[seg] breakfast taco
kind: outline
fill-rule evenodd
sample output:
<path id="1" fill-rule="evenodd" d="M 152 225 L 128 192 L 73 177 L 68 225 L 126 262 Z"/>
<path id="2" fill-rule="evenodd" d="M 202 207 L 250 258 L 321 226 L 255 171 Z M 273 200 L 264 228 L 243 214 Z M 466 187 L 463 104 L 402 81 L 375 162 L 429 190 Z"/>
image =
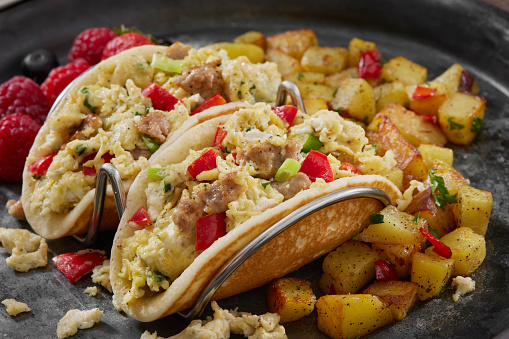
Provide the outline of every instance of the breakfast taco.
<path id="1" fill-rule="evenodd" d="M 323 110 L 309 116 L 290 106 L 272 107 L 264 102 L 237 109 L 233 114 L 211 119 L 192 128 L 181 136 L 172 146 L 159 154 L 148 168 L 142 171 L 135 180 L 128 195 L 126 208 L 115 237 L 111 254 L 111 279 L 115 303 L 132 317 L 141 321 L 151 321 L 190 307 L 213 276 L 232 256 L 274 223 L 303 205 L 330 193 L 350 187 L 367 186 L 381 189 L 395 202 L 402 198 L 401 192 L 393 182 L 396 162 L 389 151 L 381 158 L 368 143 L 363 127 L 331 111 Z M 333 249 L 352 237 L 369 224 L 369 215 L 382 210 L 381 203 L 373 199 L 363 198 L 345 201 L 323 209 L 299 222 L 269 242 L 239 267 L 218 290 L 214 298 L 219 299 L 257 287 L 300 267 Z"/>
<path id="2" fill-rule="evenodd" d="M 198 50 L 179 42 L 169 46 L 142 46 L 125 51 L 98 64 L 75 81 L 40 130 L 27 158 L 23 177 L 22 204 L 26 218 L 36 232 L 46 238 L 52 239 L 86 232 L 92 213 L 97 173 L 102 164 L 110 161 L 117 169 L 127 191 L 139 171 L 149 166 L 152 158 L 169 147 L 184 131 L 208 119 L 225 114 L 250 102 L 264 101 L 271 102 L 275 100 L 281 77 L 274 63 L 252 63 L 245 57 L 230 59 L 226 51 L 204 47 Z M 113 228 L 119 224 L 111 191 L 106 197 L 101 229 Z"/>

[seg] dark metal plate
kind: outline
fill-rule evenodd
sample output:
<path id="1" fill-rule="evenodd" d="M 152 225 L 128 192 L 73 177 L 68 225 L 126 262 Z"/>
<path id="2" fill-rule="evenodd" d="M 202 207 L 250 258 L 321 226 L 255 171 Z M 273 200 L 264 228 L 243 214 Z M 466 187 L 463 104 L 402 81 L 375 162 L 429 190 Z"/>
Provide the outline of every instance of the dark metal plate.
<path id="1" fill-rule="evenodd" d="M 491 191 L 495 200 L 487 237 L 487 256 L 485 262 L 473 275 L 477 289 L 455 303 L 450 299 L 454 289 L 448 287 L 442 297 L 418 303 L 403 321 L 376 332 L 372 338 L 476 338 L 509 337 L 509 233 L 507 183 L 509 176 L 509 14 L 481 2 L 456 0 L 402 1 L 395 0 L 293 1 L 176 1 L 152 0 L 101 1 L 42 0 L 23 2 L 0 11 L 0 83 L 20 73 L 19 61 L 27 53 L 37 48 L 54 50 L 63 64 L 74 37 L 86 27 L 132 25 L 158 36 L 199 46 L 218 41 L 228 41 L 248 30 L 259 30 L 268 35 L 291 29 L 312 28 L 316 31 L 321 45 L 346 46 L 353 36 L 376 42 L 385 58 L 402 55 L 427 67 L 431 78 L 439 74 L 454 62 L 459 62 L 474 75 L 488 103 L 482 132 L 470 147 L 453 147 L 455 154 L 455 167 L 471 181 L 472 186 Z M 72 285 L 50 262 L 47 267 L 24 273 L 15 272 L 5 264 L 7 252 L 0 248 L 0 299 L 13 298 L 28 303 L 32 311 L 13 318 L 0 308 L 0 338 L 55 338 L 58 320 L 71 308 L 88 309 L 98 307 L 105 311 L 100 323 L 88 330 L 80 330 L 75 338 L 138 338 L 144 330 L 157 331 L 160 336 L 174 335 L 186 326 L 176 315 L 151 323 L 140 323 L 115 310 L 111 303 L 111 295 L 101 287 L 98 297 L 93 298 L 83 293 L 85 287 L 93 285 L 89 276 Z M 219 302 L 220 306 L 261 314 L 266 312 L 265 287 L 254 290 Z M 313 314 L 297 322 L 285 324 L 290 338 L 324 338 L 317 330 Z M 71 237 L 49 242 L 49 257 L 84 248 Z M 321 259 L 293 273 L 313 282 L 315 288 L 321 272 Z M 4 206 L 9 198 L 19 198 L 21 185 L 0 183 L 0 205 Z M 30 228 L 27 224 L 15 220 L 0 206 L 0 226 Z M 109 251 L 114 233 L 101 233 L 99 244 L 93 247 Z"/>

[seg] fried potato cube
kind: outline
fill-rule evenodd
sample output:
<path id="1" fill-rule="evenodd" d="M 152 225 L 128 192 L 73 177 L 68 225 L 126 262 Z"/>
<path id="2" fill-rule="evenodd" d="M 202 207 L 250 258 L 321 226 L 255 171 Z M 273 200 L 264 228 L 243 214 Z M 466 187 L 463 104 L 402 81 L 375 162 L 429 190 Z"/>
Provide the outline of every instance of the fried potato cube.
<path id="1" fill-rule="evenodd" d="M 413 255 L 411 275 L 411 281 L 418 285 L 417 293 L 419 300 L 422 301 L 440 294 L 443 288 L 451 277 L 454 266 L 454 259 L 448 259 L 435 255 L 430 255 L 418 252 Z"/>
<path id="2" fill-rule="evenodd" d="M 379 296 L 383 301 L 387 303 L 394 316 L 395 320 L 400 321 L 405 318 L 409 310 L 414 304 L 417 299 L 417 292 L 418 286 L 416 283 L 405 281 L 391 281 L 377 280 L 363 291 L 363 293 Z"/>
<path id="3" fill-rule="evenodd" d="M 422 158 L 422 156 L 416 147 L 411 144 L 400 132 L 397 127 L 393 124 L 388 116 L 382 114 L 382 121 L 379 126 L 379 135 L 383 148 L 387 150 L 391 150 L 394 152 L 397 163 L 397 167 L 403 170 L 403 175 L 414 177 L 423 181 L 428 177 L 427 169 Z"/>
<path id="4" fill-rule="evenodd" d="M 326 85 L 333 88 L 338 88 L 341 82 L 345 79 L 349 79 L 358 78 L 358 72 L 357 67 L 351 67 L 339 72 L 334 73 L 326 76 L 325 79 L 325 85 Z"/>
<path id="5" fill-rule="evenodd" d="M 321 110 L 327 110 L 328 108 L 327 102 L 324 99 L 320 98 L 317 98 L 313 99 L 303 99 L 303 101 L 306 111 L 308 115 L 312 115 Z"/>
<path id="6" fill-rule="evenodd" d="M 372 243 L 371 245 L 372 249 L 378 252 L 383 259 L 387 260 L 393 264 L 395 268 L 398 278 L 402 279 L 406 278 L 409 274 L 411 267 L 412 260 L 413 254 L 421 249 L 421 244 L 398 244 L 400 245 L 388 244 Z"/>
<path id="7" fill-rule="evenodd" d="M 419 244 L 423 242 L 424 238 L 419 229 L 423 227 L 427 229 L 427 223 L 420 217 L 416 225 L 413 221 L 414 217 L 407 213 L 398 210 L 395 206 L 389 205 L 383 209 L 380 213 L 383 217 L 383 221 L 381 223 L 371 224 L 359 234 L 358 239 L 365 242 L 390 245 L 407 244 Z"/>
<path id="8" fill-rule="evenodd" d="M 383 115 L 388 116 L 390 120 L 398 129 L 401 134 L 413 145 L 417 147 L 421 144 L 434 144 L 439 146 L 443 146 L 447 143 L 447 138 L 440 128 L 420 115 L 412 111 L 397 103 L 390 104 L 377 114 L 368 127 L 369 130 L 377 130 L 379 129 L 375 126 L 380 124 Z"/>
<path id="9" fill-rule="evenodd" d="M 281 51 L 273 49 L 274 50 L 268 50 L 266 54 L 266 60 L 277 64 L 279 72 L 281 73 L 283 77 L 290 76 L 304 71 L 300 63 L 300 61 L 288 55 Z"/>
<path id="10" fill-rule="evenodd" d="M 440 240 L 452 250 L 452 258 L 455 262 L 452 274 L 455 275 L 467 276 L 474 272 L 482 263 L 486 255 L 486 246 L 484 237 L 476 233 L 471 229 L 467 227 L 459 227 L 441 238 Z M 426 254 L 437 256 L 433 251 L 433 246 L 426 248 Z"/>
<path id="11" fill-rule="evenodd" d="M 222 49 L 226 50 L 229 58 L 234 59 L 240 56 L 245 56 L 249 59 L 251 63 L 262 63 L 265 59 L 265 54 L 263 49 L 257 45 L 244 43 L 237 43 L 221 42 L 209 46 L 209 47 L 217 50 Z"/>
<path id="12" fill-rule="evenodd" d="M 348 67 L 357 67 L 361 56 L 361 52 L 379 50 L 374 42 L 366 41 L 358 38 L 354 38 L 349 42 L 348 53 L 349 57 L 348 62 Z"/>
<path id="13" fill-rule="evenodd" d="M 425 67 L 411 61 L 401 56 L 398 56 L 386 62 L 382 67 L 381 72 L 381 76 L 382 82 L 390 82 L 399 81 L 407 85 L 416 85 L 425 82 L 427 77 L 427 70 Z"/>
<path id="14" fill-rule="evenodd" d="M 303 83 L 312 84 L 324 84 L 325 75 L 323 73 L 313 72 L 298 72 L 300 73 L 295 73 L 287 75 L 284 76 L 284 80 L 289 80 L 297 84 L 305 84 Z"/>
<path id="15" fill-rule="evenodd" d="M 396 81 L 397 82 L 386 83 L 381 85 L 374 88 L 375 99 L 376 103 L 376 111 L 379 112 L 383 109 L 390 104 L 394 102 L 399 104 L 404 105 L 409 102 L 409 98 L 406 91 L 405 86 L 402 82 Z"/>
<path id="16" fill-rule="evenodd" d="M 235 38 L 233 42 L 236 43 L 249 44 L 253 44 L 258 46 L 264 50 L 266 49 L 266 38 L 264 34 L 258 31 L 249 31 Z"/>
<path id="17" fill-rule="evenodd" d="M 433 82 L 437 82 L 437 81 L 442 83 L 446 86 L 448 95 L 450 96 L 454 93 L 458 91 L 460 86 L 462 75 L 465 71 L 466 72 L 462 66 L 456 63 L 455 63 L 443 73 L 434 79 Z M 471 90 L 469 91 L 473 94 L 479 94 L 479 86 L 473 81 Z"/>
<path id="18" fill-rule="evenodd" d="M 317 99 L 321 98 L 329 102 L 333 100 L 334 96 L 334 89 L 325 85 L 315 84 L 309 84 L 303 83 L 305 84 L 298 84 L 298 87 L 301 92 L 303 99 Z"/>
<path id="19" fill-rule="evenodd" d="M 450 166 L 440 161 L 437 161 L 430 166 L 435 170 L 434 176 L 441 176 L 444 180 L 444 184 L 450 194 L 456 194 L 461 186 L 470 185 L 469 181 L 462 176 L 457 170 Z"/>
<path id="20" fill-rule="evenodd" d="M 412 85 L 406 87 L 407 94 L 409 98 L 409 108 L 414 111 L 422 115 L 429 115 L 438 116 L 438 111 L 441 105 L 447 100 L 448 96 L 446 87 L 443 83 L 439 82 L 429 82 L 425 85 L 419 85 L 421 87 L 432 88 L 436 90 L 432 95 L 425 97 L 420 97 L 415 94 L 418 85 Z"/>
<path id="21" fill-rule="evenodd" d="M 316 304 L 317 314 L 317 327 L 319 331 L 332 338 L 354 338 L 364 336 L 377 330 L 394 322 L 394 318 L 393 314 L 386 303 L 377 296 L 366 294 L 349 294 L 347 295 L 326 295 L 319 298 Z"/>
<path id="22" fill-rule="evenodd" d="M 358 241 L 350 240 L 341 245 L 341 246 L 327 255 L 322 265 L 324 273 L 319 283 L 320 289 L 326 294 L 333 292 L 341 294 L 352 293 L 359 291 L 362 287 L 375 278 L 375 273 L 374 262 L 381 259 L 376 251 L 372 250 L 369 246 Z"/>
<path id="23" fill-rule="evenodd" d="M 340 47 L 334 47 L 312 46 L 305 51 L 300 62 L 306 71 L 323 73 L 325 74 L 329 74 L 341 71 L 346 68 L 348 60 L 348 50 Z"/>
<path id="24" fill-rule="evenodd" d="M 438 161 L 440 161 L 448 165 L 448 166 L 452 166 L 453 162 L 453 150 L 449 148 L 430 144 L 423 143 L 418 146 L 419 153 L 421 153 L 424 162 L 427 168 L 432 168 L 432 164 Z"/>
<path id="25" fill-rule="evenodd" d="M 337 110 L 342 108 L 342 112 L 346 113 L 360 121 L 365 123 L 369 123 L 376 113 L 375 96 L 372 88 L 368 82 L 364 79 L 359 78 L 355 79 L 346 79 L 341 82 L 337 90 L 334 100 L 331 101 L 330 105 L 333 110 Z"/>
<path id="26" fill-rule="evenodd" d="M 405 212 L 426 220 L 429 228 L 433 229 L 439 237 L 441 237 L 453 230 L 456 226 L 455 218 L 453 212 L 453 206 L 456 204 L 447 204 L 444 209 L 438 207 L 433 199 L 431 186 L 425 190 L 416 194 L 413 198 L 412 202 L 406 207 Z"/>
<path id="27" fill-rule="evenodd" d="M 267 299 L 270 312 L 280 314 L 280 323 L 295 321 L 304 317 L 312 313 L 316 302 L 316 298 L 311 288 L 311 283 L 305 279 L 294 277 L 284 277 L 273 280 L 269 285 L 267 292 Z"/>
<path id="28" fill-rule="evenodd" d="M 493 200 L 491 192 L 471 187 L 472 186 L 462 186 L 458 189 L 457 198 L 457 204 L 451 204 L 457 223 L 459 227 L 468 227 L 478 234 L 484 236 L 486 232 L 488 225 L 492 209 Z"/>
<path id="29" fill-rule="evenodd" d="M 267 49 L 275 49 L 279 50 L 288 55 L 299 60 L 301 59 L 305 51 L 309 48 L 313 46 L 318 46 L 318 43 L 316 35 L 314 31 L 310 29 L 302 29 L 300 30 L 286 31 L 286 32 L 274 35 L 267 37 Z"/>
<path id="30" fill-rule="evenodd" d="M 479 131 L 480 131 L 485 112 L 486 104 L 486 100 L 480 96 L 476 96 L 460 92 L 456 92 L 447 100 L 441 105 L 438 111 L 439 124 L 449 140 L 454 143 L 462 145 L 467 145 L 471 143 Z"/>

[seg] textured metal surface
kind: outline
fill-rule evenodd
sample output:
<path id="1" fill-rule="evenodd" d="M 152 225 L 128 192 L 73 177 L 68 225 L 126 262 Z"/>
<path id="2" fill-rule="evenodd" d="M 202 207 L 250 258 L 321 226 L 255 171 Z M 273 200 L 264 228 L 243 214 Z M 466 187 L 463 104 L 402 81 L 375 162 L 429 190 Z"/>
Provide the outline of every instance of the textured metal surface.
<path id="1" fill-rule="evenodd" d="M 493 211 L 487 237 L 487 256 L 485 262 L 473 275 L 477 289 L 454 304 L 451 299 L 453 289 L 449 286 L 442 297 L 417 303 L 405 320 L 375 333 L 372 338 L 476 338 L 509 337 L 509 233 L 507 183 L 509 173 L 509 14 L 478 1 L 442 0 L 418 1 L 383 0 L 361 1 L 354 0 L 334 1 L 316 0 L 312 2 L 297 0 L 244 2 L 240 1 L 175 1 L 151 0 L 101 1 L 41 0 L 23 2 L 0 12 L 0 82 L 20 73 L 19 62 L 26 53 L 39 47 L 53 50 L 63 63 L 74 37 L 86 27 L 101 26 L 136 25 L 141 29 L 174 41 L 178 40 L 199 46 L 218 41 L 229 41 L 245 31 L 254 29 L 270 34 L 298 28 L 314 28 L 322 45 L 345 46 L 353 36 L 377 42 L 384 58 L 402 55 L 427 67 L 431 78 L 439 74 L 454 62 L 459 62 L 476 78 L 488 103 L 483 130 L 473 144 L 467 147 L 455 147 L 455 167 L 471 181 L 472 186 L 491 191 L 494 197 Z M 28 303 L 33 311 L 11 318 L 0 306 L 0 337 L 13 338 L 55 338 L 58 320 L 71 308 L 89 309 L 98 307 L 105 311 L 100 323 L 88 330 L 81 330 L 74 338 L 138 338 L 144 330 L 158 331 L 159 335 L 170 336 L 186 326 L 176 315 L 151 323 L 140 323 L 115 310 L 108 292 L 101 288 L 98 297 L 92 298 L 82 292 L 92 284 L 89 275 L 73 285 L 49 263 L 47 267 L 18 274 L 5 264 L 6 251 L 0 247 L 0 299 L 13 298 Z M 265 288 L 261 288 L 218 302 L 222 307 L 257 313 L 266 313 Z M 285 326 L 290 338 L 324 338 L 316 329 L 313 315 Z M 78 241 L 70 237 L 49 242 L 49 257 L 85 248 Z M 295 275 L 311 280 L 315 288 L 321 273 L 320 260 L 301 268 Z M 0 205 L 4 206 L 8 199 L 20 197 L 20 184 L 1 184 Z M 0 226 L 30 228 L 27 224 L 15 220 L 0 208 Z M 103 233 L 94 248 L 104 249 L 109 254 L 113 232 Z"/>

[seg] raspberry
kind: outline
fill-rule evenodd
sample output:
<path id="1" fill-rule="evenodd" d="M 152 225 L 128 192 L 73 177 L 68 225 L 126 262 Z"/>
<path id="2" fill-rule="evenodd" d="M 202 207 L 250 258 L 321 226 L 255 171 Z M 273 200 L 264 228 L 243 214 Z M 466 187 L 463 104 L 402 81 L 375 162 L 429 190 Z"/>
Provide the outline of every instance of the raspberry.
<path id="1" fill-rule="evenodd" d="M 49 104 L 52 106 L 58 96 L 65 88 L 69 84 L 77 77 L 86 70 L 90 67 L 89 63 L 83 59 L 80 59 L 75 62 L 67 64 L 68 65 L 58 67 L 52 70 L 49 74 L 45 81 L 42 83 L 41 88 L 42 92 L 44 93 Z"/>
<path id="2" fill-rule="evenodd" d="M 76 37 L 67 57 L 67 62 L 70 63 L 82 58 L 86 60 L 90 65 L 94 65 L 101 61 L 101 58 L 104 48 L 109 41 L 117 37 L 117 34 L 112 30 L 108 28 L 91 28 L 82 32 Z"/>
<path id="3" fill-rule="evenodd" d="M 20 113 L 29 116 L 42 125 L 50 108 L 45 96 L 38 85 L 30 79 L 22 76 L 16 76 L 8 81 L 0 85 L 0 119 L 15 113 Z"/>
<path id="4" fill-rule="evenodd" d="M 154 44 L 150 39 L 140 34 L 134 32 L 130 32 L 121 35 L 108 42 L 104 48 L 102 56 L 102 60 L 106 59 L 123 51 L 137 46 Z"/>
<path id="5" fill-rule="evenodd" d="M 15 113 L 0 120 L 0 179 L 7 181 L 21 181 L 25 161 L 35 138 L 41 126 L 35 121 L 28 116 L 19 113 Z"/>

